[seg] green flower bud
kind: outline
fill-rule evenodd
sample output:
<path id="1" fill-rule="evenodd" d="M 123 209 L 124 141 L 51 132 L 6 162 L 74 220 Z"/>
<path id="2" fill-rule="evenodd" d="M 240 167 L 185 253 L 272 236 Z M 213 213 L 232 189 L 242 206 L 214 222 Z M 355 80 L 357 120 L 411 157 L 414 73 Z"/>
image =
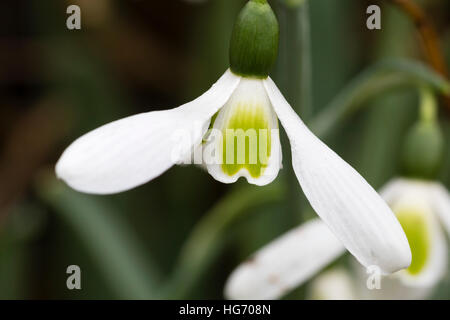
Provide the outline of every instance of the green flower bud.
<path id="1" fill-rule="evenodd" d="M 246 77 L 266 78 L 276 59 L 278 50 L 279 30 L 278 22 L 274 13 L 266 0 L 250 0 L 241 11 L 234 26 L 231 38 L 230 47 L 230 67 L 233 73 Z"/>
<path id="2" fill-rule="evenodd" d="M 444 160 L 444 138 L 437 122 L 419 122 L 412 127 L 407 135 L 403 149 L 402 160 L 403 169 L 405 174 L 416 178 L 431 179 L 435 178 Z"/>
<path id="3" fill-rule="evenodd" d="M 410 130 L 407 135 L 403 149 L 402 166 L 405 174 L 412 177 L 426 179 L 434 179 L 444 161 L 444 156 L 445 140 L 437 119 L 437 103 L 434 93 L 429 88 L 423 87 L 420 91 L 420 104 L 419 121 Z"/>

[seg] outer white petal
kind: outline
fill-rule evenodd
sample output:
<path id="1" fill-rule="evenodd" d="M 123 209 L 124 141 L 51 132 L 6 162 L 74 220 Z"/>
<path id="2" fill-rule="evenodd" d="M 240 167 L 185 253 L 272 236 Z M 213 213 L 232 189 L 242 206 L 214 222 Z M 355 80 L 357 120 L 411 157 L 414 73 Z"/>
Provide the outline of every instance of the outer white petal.
<path id="1" fill-rule="evenodd" d="M 450 237 L 450 195 L 447 189 L 442 184 L 438 183 L 434 183 L 431 190 L 430 194 L 434 212 L 438 215 L 440 220 L 446 229 L 446 231 Z"/>
<path id="2" fill-rule="evenodd" d="M 241 177 L 245 177 L 249 183 L 261 186 L 269 184 L 276 178 L 281 167 L 282 156 L 277 117 L 273 109 L 263 84 L 262 80 L 254 79 L 242 79 L 237 88 L 225 106 L 219 112 L 215 120 L 213 128 L 218 133 L 223 133 L 215 137 L 209 137 L 211 141 L 206 144 L 214 144 L 220 163 L 207 163 L 208 172 L 217 180 L 224 183 L 234 183 Z M 236 110 L 242 107 L 242 105 L 246 105 L 250 113 L 256 114 L 260 112 L 264 115 L 268 122 L 269 130 L 266 134 L 270 135 L 271 147 L 271 152 L 268 158 L 267 166 L 259 177 L 253 177 L 246 168 L 243 168 L 233 175 L 229 175 L 222 170 L 224 137 L 224 132 L 231 117 L 235 115 Z M 208 148 L 204 148 L 206 154 Z"/>
<path id="3" fill-rule="evenodd" d="M 57 176 L 62 179 L 70 186 L 76 190 L 89 193 L 106 194 L 115 193 L 127 190 L 149 181 L 158 176 L 187 155 L 195 145 L 199 144 L 213 114 L 225 104 L 240 81 L 240 77 L 234 75 L 228 70 L 211 89 L 195 100 L 172 110 L 148 112 L 132 116 L 107 124 L 84 135 L 71 144 L 63 153 L 56 166 Z"/>
<path id="4" fill-rule="evenodd" d="M 363 266 L 378 265 L 384 273 L 391 273 L 409 266 L 411 259 L 411 253 L 407 239 L 398 221 L 387 205 L 370 185 L 349 165 L 315 136 L 311 132 L 292 109 L 271 79 L 265 80 L 265 85 L 273 106 L 290 140 L 292 151 L 292 161 L 295 173 L 305 194 L 316 212 L 327 224 L 336 236 L 359 261 Z"/>
<path id="5" fill-rule="evenodd" d="M 314 300 L 353 300 L 358 298 L 353 283 L 352 278 L 348 272 L 344 269 L 334 268 L 319 275 L 313 281 L 310 286 L 309 291 L 308 298 Z"/>
<path id="6" fill-rule="evenodd" d="M 316 219 L 305 223 L 283 235 L 261 249 L 251 258 L 242 264 L 232 273 L 227 281 L 225 289 L 225 296 L 230 299 L 276 299 L 303 283 L 345 251 L 345 249 L 322 221 Z"/>

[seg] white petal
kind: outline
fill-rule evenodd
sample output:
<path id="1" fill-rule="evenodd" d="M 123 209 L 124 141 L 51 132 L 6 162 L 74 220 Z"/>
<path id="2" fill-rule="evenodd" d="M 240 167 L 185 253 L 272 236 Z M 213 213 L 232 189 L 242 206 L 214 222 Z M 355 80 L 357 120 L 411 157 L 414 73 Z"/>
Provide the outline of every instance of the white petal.
<path id="1" fill-rule="evenodd" d="M 204 157 L 209 173 L 217 180 L 224 183 L 234 183 L 241 177 L 245 177 L 249 183 L 261 186 L 272 182 L 276 177 L 281 167 L 282 156 L 278 125 L 278 120 L 265 90 L 262 80 L 243 78 L 227 103 L 219 112 L 214 122 L 213 129 L 208 137 L 209 142 L 205 148 Z M 233 148 L 227 148 L 226 131 L 232 129 L 234 143 Z M 211 146 L 217 156 L 216 161 L 207 161 L 207 155 L 212 151 L 207 151 Z M 226 152 L 230 152 L 233 163 L 228 163 Z M 240 141 L 255 148 L 248 147 L 248 154 L 244 144 L 239 145 Z M 239 164 L 239 155 L 242 155 L 242 160 Z M 260 144 L 263 140 L 267 144 Z M 236 152 L 237 158 L 233 159 Z M 240 139 L 236 137 L 240 135 Z"/>
<path id="2" fill-rule="evenodd" d="M 240 81 L 240 77 L 234 75 L 228 70 L 208 91 L 194 101 L 170 110 L 149 112 L 128 117 L 105 125 L 86 134 L 75 141 L 66 149 L 56 165 L 57 176 L 64 180 L 67 184 L 76 190 L 89 193 L 108 194 L 127 190 L 147 182 L 160 175 L 174 164 L 185 158 L 195 145 L 200 143 L 211 117 L 225 104 Z"/>
<path id="3" fill-rule="evenodd" d="M 387 205 L 366 181 L 349 165 L 315 136 L 311 132 L 292 109 L 271 79 L 265 80 L 265 85 L 273 106 L 290 140 L 292 151 L 292 161 L 295 173 L 305 194 L 316 212 L 327 224 L 336 236 L 357 259 L 364 266 L 377 265 L 386 273 L 391 273 L 409 266 L 411 259 L 411 254 L 407 239 L 399 223 Z"/>
<path id="4" fill-rule="evenodd" d="M 343 253 L 345 249 L 320 219 L 314 219 L 288 232 L 261 249 L 251 258 L 246 262 L 242 264 L 230 275 L 225 288 L 225 296 L 229 299 L 276 299 L 301 284 Z"/>
<path id="5" fill-rule="evenodd" d="M 353 282 L 351 277 L 349 273 L 344 269 L 334 268 L 319 275 L 311 284 L 309 291 L 308 298 L 314 300 L 352 300 L 357 299 L 357 294 L 353 286 Z"/>
<path id="6" fill-rule="evenodd" d="M 444 226 L 449 236 L 450 236 L 450 195 L 447 189 L 443 185 L 439 183 L 435 183 L 432 187 L 431 195 L 432 201 L 433 209 L 439 217 L 440 221 Z"/>

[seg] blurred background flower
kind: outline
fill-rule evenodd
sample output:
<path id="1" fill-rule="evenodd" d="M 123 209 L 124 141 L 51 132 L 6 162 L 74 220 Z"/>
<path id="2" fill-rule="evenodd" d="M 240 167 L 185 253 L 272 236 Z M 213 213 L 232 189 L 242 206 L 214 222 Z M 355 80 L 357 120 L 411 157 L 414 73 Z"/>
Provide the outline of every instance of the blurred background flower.
<path id="1" fill-rule="evenodd" d="M 261 188 L 239 183 L 230 186 L 218 183 L 205 172 L 195 167 L 177 167 L 150 183 L 122 194 L 107 196 L 89 196 L 72 191 L 54 178 L 54 165 L 64 148 L 78 136 L 107 122 L 136 113 L 168 108 L 193 99 L 206 90 L 228 67 L 228 40 L 236 17 L 245 0 L 167 1 L 74 0 L 70 1 L 4 1 L 0 5 L 0 123 L 0 298 L 106 298 L 223 298 L 223 287 L 228 276 L 237 265 L 258 248 L 315 215 L 305 199 L 291 170 L 289 148 L 283 151 L 284 167 L 275 183 Z M 293 1 L 271 0 L 280 22 L 280 55 L 272 75 L 291 104 L 315 133 L 354 167 L 377 189 L 400 173 L 399 160 L 404 139 L 417 118 L 417 84 L 429 86 L 439 98 L 438 120 L 446 142 L 449 138 L 448 84 L 445 65 L 450 62 L 450 3 L 445 0 L 377 1 L 335 0 Z M 417 18 L 404 6 L 404 2 L 417 4 L 433 23 L 436 38 L 423 38 L 430 30 L 417 30 Z M 380 5 L 382 14 L 382 29 L 371 31 L 366 28 L 366 7 L 372 4 Z M 66 7 L 70 4 L 80 5 L 82 15 L 82 30 L 66 29 Z M 75 264 L 82 269 L 82 290 L 67 290 L 66 285 L 66 267 Z M 450 299 L 449 266 L 430 298 Z M 448 188 L 450 184 L 450 162 L 448 151 L 435 180 Z M 335 262 L 353 280 L 358 277 L 345 257 Z M 289 294 L 286 298 L 309 298 L 308 283 Z M 435 39 L 440 44 L 438 54 L 434 50 Z"/>

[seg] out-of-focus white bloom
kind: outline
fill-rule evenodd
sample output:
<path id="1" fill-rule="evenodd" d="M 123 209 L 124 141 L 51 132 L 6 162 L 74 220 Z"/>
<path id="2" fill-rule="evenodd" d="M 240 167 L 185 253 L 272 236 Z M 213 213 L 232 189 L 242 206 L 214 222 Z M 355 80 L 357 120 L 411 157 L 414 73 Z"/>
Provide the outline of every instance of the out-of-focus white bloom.
<path id="1" fill-rule="evenodd" d="M 290 231 L 277 239 L 256 253 L 251 258 L 236 269 L 230 276 L 225 289 L 225 297 L 233 299 L 270 299 L 281 296 L 316 273 L 318 269 L 332 261 L 346 250 L 344 246 L 340 243 L 323 222 L 318 219 L 314 219 Z"/>
<path id="2" fill-rule="evenodd" d="M 383 278 L 383 287 L 379 290 L 363 291 L 363 297 L 368 298 L 399 299 L 423 299 L 430 295 L 435 287 L 444 277 L 448 271 L 448 246 L 443 229 L 450 235 L 450 195 L 444 186 L 438 182 L 408 179 L 394 179 L 381 189 L 380 193 L 390 206 L 398 218 L 409 240 L 413 258 L 410 267 Z"/>
<path id="3" fill-rule="evenodd" d="M 416 197 L 427 203 L 444 228 L 450 233 L 450 196 L 448 191 L 445 186 L 438 182 L 425 180 L 412 179 L 398 178 L 399 179 L 394 179 L 385 185 L 380 191 L 383 198 L 388 204 L 392 205 L 406 197 L 412 198 Z"/>
<path id="4" fill-rule="evenodd" d="M 440 183 L 406 179 L 395 179 L 383 188 L 380 194 L 392 208 L 400 222 L 408 238 L 412 253 L 412 262 L 409 268 L 397 272 L 391 275 L 380 274 L 382 284 L 381 289 L 368 290 L 366 281 L 368 277 L 366 269 L 355 263 L 355 271 L 352 285 L 347 280 L 351 277 L 333 272 L 317 279 L 313 284 L 310 298 L 335 299 L 355 298 L 360 299 L 422 299 L 428 296 L 447 272 L 447 243 L 441 227 L 450 232 L 449 224 L 450 210 L 450 194 Z M 265 298 L 270 299 L 278 298 L 309 279 L 344 252 L 344 247 L 334 242 L 322 221 L 313 221 L 304 224 L 266 246 L 256 253 L 254 260 L 259 263 L 249 262 L 238 267 L 227 281 L 225 294 L 228 298 L 239 299 Z M 268 283 L 271 274 L 276 276 L 278 286 L 276 291 Z M 291 267 L 296 265 L 302 261 L 302 267 Z M 342 294 L 338 293 L 342 288 Z M 329 286 L 325 285 L 328 280 Z"/>
<path id="5" fill-rule="evenodd" d="M 354 287 L 354 282 L 350 274 L 345 269 L 337 268 L 333 268 L 322 273 L 315 278 L 311 284 L 308 293 L 307 299 L 316 300 L 351 300 L 358 299 L 358 297 Z"/>

